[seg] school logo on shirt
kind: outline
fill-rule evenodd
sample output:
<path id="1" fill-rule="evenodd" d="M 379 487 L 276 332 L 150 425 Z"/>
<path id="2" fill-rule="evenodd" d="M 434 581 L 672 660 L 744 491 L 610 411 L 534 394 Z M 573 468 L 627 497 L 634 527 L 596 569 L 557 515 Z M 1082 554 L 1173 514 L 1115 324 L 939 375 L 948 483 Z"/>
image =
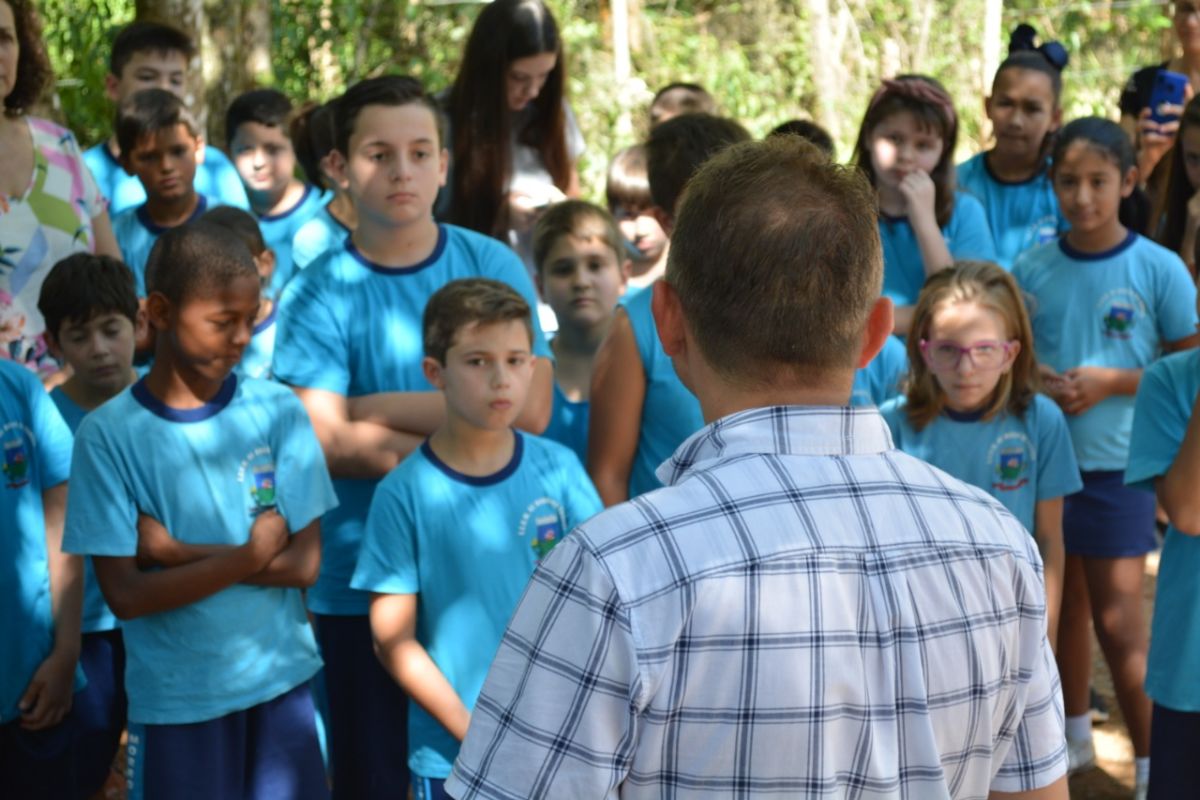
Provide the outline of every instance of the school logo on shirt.
<path id="1" fill-rule="evenodd" d="M 1131 338 L 1137 322 L 1145 313 L 1145 305 L 1136 293 L 1128 289 L 1116 289 L 1104 294 L 1096 307 L 1102 318 L 1102 331 L 1105 336 L 1112 339 L 1127 340 Z"/>
<path id="2" fill-rule="evenodd" d="M 993 443 L 989 449 L 987 458 L 993 474 L 992 489 L 999 491 L 1016 491 L 1028 485 L 1033 450 L 1031 442 L 1025 434 L 1013 431 L 1001 435 Z"/>
<path id="3" fill-rule="evenodd" d="M 521 518 L 517 536 L 524 538 L 528 533 L 530 546 L 539 562 L 564 537 L 566 525 L 565 511 L 560 503 L 550 497 L 541 497 L 529 504 Z"/>
<path id="4" fill-rule="evenodd" d="M 240 464 L 237 479 L 245 487 L 250 499 L 248 511 L 251 516 L 256 516 L 267 510 L 274 509 L 277 505 L 274 461 L 270 447 L 264 446 L 255 449 L 244 458 Z"/>
<path id="5" fill-rule="evenodd" d="M 1057 240 L 1059 235 L 1057 223 L 1057 218 L 1053 215 L 1046 215 L 1031 224 L 1030 228 L 1031 238 L 1034 244 L 1038 245 Z"/>
<path id="6" fill-rule="evenodd" d="M 0 447 L 3 451 L 3 461 L 0 467 L 4 477 L 6 488 L 15 489 L 23 487 L 30 483 L 32 440 L 32 432 L 20 422 L 9 422 L 0 429 Z"/>

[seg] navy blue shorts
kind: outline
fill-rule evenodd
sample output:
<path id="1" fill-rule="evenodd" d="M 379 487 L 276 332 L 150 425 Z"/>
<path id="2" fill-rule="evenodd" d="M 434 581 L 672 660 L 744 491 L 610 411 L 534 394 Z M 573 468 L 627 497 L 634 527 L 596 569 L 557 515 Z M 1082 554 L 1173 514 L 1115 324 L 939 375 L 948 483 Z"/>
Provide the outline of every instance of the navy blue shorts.
<path id="1" fill-rule="evenodd" d="M 1158 545 L 1155 535 L 1155 498 L 1153 493 L 1125 486 L 1123 471 L 1086 471 L 1081 473 L 1084 486 L 1080 492 L 1065 497 L 1063 516 L 1065 547 L 1067 554 L 1099 558 L 1113 558 L 1142 556 L 1156 549 Z"/>
<path id="2" fill-rule="evenodd" d="M 1153 709 L 1150 747 L 1151 767 L 1148 800 L 1174 800 L 1178 798 L 1193 797 L 1196 790 L 1196 773 L 1195 769 L 1196 745 L 1200 740 L 1200 712 L 1175 711 L 1155 703 Z"/>
<path id="3" fill-rule="evenodd" d="M 75 767 L 73 710 L 59 725 L 43 731 L 28 731 L 20 727 L 20 719 L 0 724 L 0 792 L 6 798 L 17 800 L 66 800 L 79 796 Z"/>
<path id="4" fill-rule="evenodd" d="M 307 682 L 270 701 L 205 722 L 175 725 L 130 724 L 127 748 L 128 800 L 168 800 L 326 800 L 330 797 L 316 734 L 312 700 Z"/>
<path id="5" fill-rule="evenodd" d="M 425 778 L 413 775 L 413 800 L 452 800 L 445 790 L 446 779 Z"/>
<path id="6" fill-rule="evenodd" d="M 407 696 L 380 664 L 375 654 L 368 616 L 338 616 L 315 614 L 314 618 L 316 635 L 325 661 L 324 675 L 328 706 L 327 728 L 334 800 L 393 800 L 404 795 L 409 783 L 407 733 Z"/>
<path id="7" fill-rule="evenodd" d="M 87 679 L 87 686 L 75 695 L 77 777 L 81 796 L 88 797 L 101 789 L 111 770 L 125 725 L 127 703 L 124 684 L 125 654 L 121 630 L 116 629 L 82 634 L 80 662 Z"/>

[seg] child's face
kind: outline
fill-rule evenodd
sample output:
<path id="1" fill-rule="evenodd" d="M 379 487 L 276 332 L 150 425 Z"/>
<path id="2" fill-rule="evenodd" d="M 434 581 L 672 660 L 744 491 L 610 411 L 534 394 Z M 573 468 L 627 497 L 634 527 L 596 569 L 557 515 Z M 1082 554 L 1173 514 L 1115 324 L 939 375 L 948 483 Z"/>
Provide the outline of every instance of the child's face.
<path id="1" fill-rule="evenodd" d="M 171 363 L 180 374 L 218 382 L 224 379 L 240 361 L 244 350 L 251 338 L 260 300 L 259 279 L 255 276 L 245 275 L 237 278 L 226 285 L 196 293 L 174 306 L 160 294 L 153 293 L 148 300 L 150 320 L 171 351 Z"/>
<path id="2" fill-rule="evenodd" d="M 334 151 L 331 158 L 331 167 L 337 175 L 339 183 L 353 199 L 360 220 L 373 219 L 378 224 L 394 227 L 430 220 L 438 190 L 445 182 L 448 156 L 440 146 L 437 126 L 431 110 L 418 103 L 400 106 L 368 105 L 359 111 L 346 155 Z"/>
<path id="3" fill-rule="evenodd" d="M 1076 140 L 1070 144 L 1054 165 L 1053 172 L 1054 189 L 1064 216 L 1070 223 L 1073 231 L 1083 235 L 1099 232 L 1112 225 L 1119 224 L 1118 213 L 1121 200 L 1133 191 L 1137 171 L 1131 168 L 1123 177 L 1119 167 L 1111 157 L 1088 141 Z"/>
<path id="4" fill-rule="evenodd" d="M 459 330 L 446 354 L 444 366 L 428 356 L 424 361 L 425 373 L 433 385 L 443 392 L 449 413 L 457 416 L 477 429 L 497 431 L 509 428 L 523 408 L 532 378 L 535 358 L 531 353 L 530 335 L 524 323 L 518 320 L 488 324 L 473 323 Z"/>
<path id="5" fill-rule="evenodd" d="M 933 313 L 927 336 L 922 346 L 926 364 L 946 397 L 946 405 L 954 411 L 969 412 L 980 409 L 989 402 L 1000 379 L 1011 367 L 1019 349 L 1019 342 L 1011 341 L 1003 317 L 995 311 L 974 301 L 941 304 Z M 969 353 L 962 352 L 962 348 L 971 348 Z"/>
<path id="6" fill-rule="evenodd" d="M 239 125 L 230 142 L 230 149 L 233 161 L 242 180 L 250 192 L 269 195 L 278 195 L 286 191 L 295 174 L 296 158 L 292 144 L 282 127 L 265 125 L 255 122 L 246 122 Z"/>
<path id="7" fill-rule="evenodd" d="M 164 200 L 178 199 L 192 193 L 198 154 L 203 145 L 201 140 L 191 134 L 186 125 L 180 123 L 172 128 L 161 130 L 152 135 L 143 136 L 131 153 L 121 155 L 127 171 L 138 178 L 145 188 L 148 197 Z"/>
<path id="8" fill-rule="evenodd" d="M 1200 190 L 1200 125 L 1192 123 L 1184 126 L 1179 136 L 1179 143 L 1181 150 L 1185 172 L 1189 183 L 1193 190 Z"/>
<path id="9" fill-rule="evenodd" d="M 667 246 L 668 238 L 657 218 L 651 212 L 650 207 L 639 207 L 619 205 L 614 210 L 614 215 L 621 233 L 634 247 L 638 251 L 637 265 L 650 266 L 658 262 Z"/>
<path id="10" fill-rule="evenodd" d="M 543 296 L 554 312 L 561 327 L 591 329 L 609 321 L 625 286 L 625 271 L 623 263 L 605 240 L 599 224 L 586 220 L 575 233 L 561 236 L 550 249 L 539 272 L 539 281 Z"/>
<path id="11" fill-rule="evenodd" d="M 549 52 L 516 59 L 509 64 L 506 80 L 507 103 L 510 111 L 515 112 L 520 111 L 537 98 L 557 63 L 557 53 Z"/>
<path id="12" fill-rule="evenodd" d="M 67 320 L 62 323 L 55 339 L 56 348 L 61 357 L 73 370 L 78 381 L 91 391 L 102 396 L 113 396 L 128 384 L 133 361 L 135 341 L 135 327 L 127 317 L 116 311 L 96 315 L 87 321 Z"/>
<path id="13" fill-rule="evenodd" d="M 871 132 L 869 144 L 872 165 L 878 185 L 896 189 L 907 175 L 917 170 L 930 175 L 937 166 L 942 154 L 943 140 L 939 132 L 931 127 L 923 126 L 916 116 L 908 111 L 900 111 L 889 116 L 878 123 Z"/>
<path id="14" fill-rule="evenodd" d="M 1050 76 L 1037 71 L 1019 68 L 1009 68 L 1000 72 L 996 79 L 993 94 L 986 102 L 987 115 L 992 123 L 996 140 L 996 150 L 1009 157 L 1033 162 L 1041 156 L 1043 144 L 1047 135 L 1058 128 L 1061 121 L 1061 109 L 1056 105 Z"/>
<path id="15" fill-rule="evenodd" d="M 118 105 L 137 91 L 150 88 L 161 88 L 183 98 L 187 88 L 187 62 L 182 52 L 149 50 L 134 53 L 123 68 L 120 76 L 108 75 L 106 87 L 109 97 Z"/>

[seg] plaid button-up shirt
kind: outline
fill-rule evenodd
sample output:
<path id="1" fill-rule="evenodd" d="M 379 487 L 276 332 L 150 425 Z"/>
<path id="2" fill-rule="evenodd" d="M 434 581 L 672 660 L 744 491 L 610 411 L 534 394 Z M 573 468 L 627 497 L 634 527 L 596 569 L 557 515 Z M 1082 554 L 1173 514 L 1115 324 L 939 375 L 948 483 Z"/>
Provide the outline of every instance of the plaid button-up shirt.
<path id="1" fill-rule="evenodd" d="M 610 798 L 731 797 L 984 798 L 990 789 L 1015 792 L 1050 784 L 1066 771 L 1059 677 L 1046 636 L 1041 563 L 1032 538 L 1004 509 L 984 493 L 892 448 L 889 431 L 875 410 L 772 406 L 731 415 L 696 433 L 659 472 L 667 487 L 609 510 L 576 529 L 541 564 L 515 613 L 474 710 L 471 727 L 446 789 L 457 798 Z"/>

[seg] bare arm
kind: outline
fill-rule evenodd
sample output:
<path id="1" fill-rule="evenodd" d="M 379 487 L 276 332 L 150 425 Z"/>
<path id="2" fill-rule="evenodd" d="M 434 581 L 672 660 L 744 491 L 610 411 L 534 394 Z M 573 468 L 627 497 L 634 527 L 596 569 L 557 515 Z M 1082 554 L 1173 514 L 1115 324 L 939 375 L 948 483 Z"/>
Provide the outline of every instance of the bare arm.
<path id="1" fill-rule="evenodd" d="M 1020 792 L 1003 792 L 993 791 L 988 794 L 989 800 L 1069 800 L 1067 776 L 1064 775 L 1052 784 L 1035 790 Z"/>
<path id="2" fill-rule="evenodd" d="M 111 557 L 93 556 L 93 564 L 103 595 L 116 616 L 124 620 L 171 610 L 193 603 L 249 578 L 264 569 L 288 545 L 286 527 L 260 517 L 251 527 L 249 540 L 243 545 L 229 548 L 205 558 L 181 566 L 149 571 L 139 569 L 136 558 L 131 556 Z"/>
<path id="3" fill-rule="evenodd" d="M 348 417 L 353 422 L 366 422 L 386 427 L 399 432 L 404 432 L 422 436 L 430 436 L 445 420 L 445 404 L 442 392 L 428 391 L 424 392 L 384 392 L 356 397 L 347 398 Z"/>
<path id="4" fill-rule="evenodd" d="M 122 255 L 115 237 L 108 212 L 104 210 L 92 218 L 93 234 L 96 254 L 110 256 L 121 260 Z"/>
<path id="5" fill-rule="evenodd" d="M 623 309 L 619 309 L 604 340 L 598 349 L 593 365 L 590 398 L 587 469 L 606 507 L 625 501 L 628 497 L 628 482 L 639 439 L 642 413 L 646 390 L 644 368 L 629 320 Z"/>
<path id="6" fill-rule="evenodd" d="M 21 712 L 21 727 L 31 730 L 46 729 L 58 724 L 69 711 L 72 705 L 75 669 L 80 655 L 83 587 L 82 557 L 62 552 L 63 527 L 68 484 L 64 482 L 42 492 L 42 496 L 54 635 L 54 642 L 51 651 L 35 671 L 18 704 Z"/>
<path id="7" fill-rule="evenodd" d="M 1056 645 L 1059 613 L 1061 605 L 1063 578 L 1065 567 L 1065 548 L 1062 525 L 1063 499 L 1061 497 L 1038 501 L 1035 507 L 1035 524 L 1034 537 L 1043 560 L 1046 598 L 1048 638 L 1053 649 Z"/>
<path id="8" fill-rule="evenodd" d="M 332 391 L 292 387 L 305 407 L 323 451 L 331 474 L 338 478 L 378 478 L 384 476 L 406 456 L 420 445 L 423 437 L 410 433 L 403 433 L 373 422 L 355 422 L 350 419 L 347 398 Z"/>
<path id="9" fill-rule="evenodd" d="M 374 594 L 370 605 L 370 620 L 376 655 L 401 688 L 460 742 L 465 737 L 470 718 L 469 712 L 447 679 L 415 637 L 418 601 L 418 594 L 395 595 Z"/>

